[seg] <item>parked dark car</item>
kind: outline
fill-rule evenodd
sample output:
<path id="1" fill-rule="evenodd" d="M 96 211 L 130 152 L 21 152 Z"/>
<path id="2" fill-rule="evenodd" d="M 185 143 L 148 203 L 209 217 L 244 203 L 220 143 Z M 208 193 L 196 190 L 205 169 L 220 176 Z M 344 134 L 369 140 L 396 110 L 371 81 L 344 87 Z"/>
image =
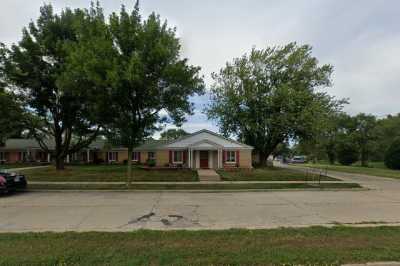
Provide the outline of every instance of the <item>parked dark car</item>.
<path id="1" fill-rule="evenodd" d="M 25 176 L 17 173 L 9 172 L 6 170 L 1 170 L 0 168 L 0 192 L 13 192 L 18 190 L 22 190 L 26 189 L 27 185 L 27 181 Z"/>

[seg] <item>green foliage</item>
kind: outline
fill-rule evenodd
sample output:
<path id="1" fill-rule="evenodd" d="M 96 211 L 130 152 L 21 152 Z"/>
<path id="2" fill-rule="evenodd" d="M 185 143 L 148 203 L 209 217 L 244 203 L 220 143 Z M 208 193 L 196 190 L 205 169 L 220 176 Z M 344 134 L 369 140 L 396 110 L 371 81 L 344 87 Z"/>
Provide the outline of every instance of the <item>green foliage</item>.
<path id="1" fill-rule="evenodd" d="M 156 161 L 153 159 L 148 159 L 147 161 L 147 165 L 150 167 L 155 167 L 156 165 Z"/>
<path id="2" fill-rule="evenodd" d="M 0 147 L 4 143 L 7 138 L 14 137 L 21 137 L 22 133 L 25 128 L 24 117 L 24 112 L 22 107 L 20 103 L 15 96 L 7 92 L 2 88 L 0 86 Z"/>
<path id="3" fill-rule="evenodd" d="M 374 151 L 372 155 L 372 159 L 379 161 L 383 161 L 386 150 L 390 147 L 392 143 L 395 138 L 400 137 L 400 114 L 396 115 L 390 115 L 377 121 L 376 133 L 377 137 L 375 141 L 375 147 Z"/>
<path id="4" fill-rule="evenodd" d="M 274 151 L 278 144 L 288 140 L 301 138 L 309 139 L 317 132 L 330 113 L 336 112 L 344 102 L 335 100 L 325 93 L 315 89 L 332 85 L 330 77 L 334 67 L 328 65 L 319 65 L 317 59 L 311 55 L 311 47 L 307 45 L 299 46 L 295 43 L 291 43 L 283 47 L 274 47 L 261 50 L 253 49 L 249 55 L 245 55 L 227 64 L 218 74 L 214 73 L 213 78 L 215 82 L 211 90 L 212 95 L 210 104 L 207 109 L 208 118 L 217 120 L 221 131 L 226 135 L 233 134 L 246 143 L 253 146 L 260 155 L 262 163 Z"/>
<path id="5" fill-rule="evenodd" d="M 166 22 L 162 22 L 159 16 L 153 13 L 145 21 L 140 17 L 138 4 L 136 4 L 134 10 L 129 14 L 123 6 L 119 13 L 112 13 L 107 23 L 101 16 L 94 23 L 93 31 L 85 31 L 86 27 L 82 27 L 83 34 L 87 40 L 72 48 L 72 53 L 69 58 L 71 63 L 65 80 L 69 80 L 91 86 L 99 86 L 103 88 L 111 102 L 107 108 L 111 116 L 106 116 L 103 122 L 106 127 L 108 135 L 112 142 L 128 147 L 128 176 L 130 176 L 132 149 L 153 134 L 163 123 L 171 121 L 178 125 L 185 121 L 185 115 L 193 113 L 193 105 L 188 99 L 195 94 L 203 92 L 204 88 L 203 80 L 199 75 L 200 68 L 188 65 L 188 60 L 180 57 L 180 45 L 175 29 L 169 28 Z"/>
<path id="6" fill-rule="evenodd" d="M 185 130 L 178 128 L 180 129 L 169 129 L 161 133 L 161 139 L 166 140 L 172 140 L 177 139 L 184 136 L 188 135 L 189 133 L 188 134 Z"/>
<path id="7" fill-rule="evenodd" d="M 70 49 L 81 41 L 82 36 L 79 31 L 80 25 L 85 25 L 88 31 L 92 30 L 88 22 L 96 19 L 102 13 L 93 11 L 94 7 L 89 11 L 65 9 L 59 14 L 55 14 L 51 5 L 45 5 L 40 8 L 40 15 L 36 22 L 31 22 L 28 27 L 23 29 L 23 35 L 21 40 L 10 48 L 0 47 L 2 69 L 6 85 L 16 93 L 23 96 L 23 106 L 34 114 L 30 122 L 30 127 L 34 136 L 44 150 L 50 153 L 45 140 L 49 138 L 55 142 L 55 150 L 53 155 L 56 159 L 58 169 L 62 169 L 64 160 L 68 154 L 72 154 L 89 145 L 99 132 L 99 117 L 102 117 L 102 113 L 97 112 L 100 98 L 93 95 L 103 95 L 94 87 L 85 87 L 86 83 L 82 82 L 80 86 L 65 80 L 65 72 L 69 67 Z"/>
<path id="8" fill-rule="evenodd" d="M 386 166 L 391 169 L 393 169 L 400 170 L 400 137 L 397 137 L 392 143 L 386 152 L 385 155 L 384 161 Z"/>
<path id="9" fill-rule="evenodd" d="M 351 141 L 342 141 L 342 142 L 338 144 L 337 151 L 337 155 L 339 163 L 343 165 L 350 165 L 356 162 L 357 162 L 358 158 L 359 158 L 359 154 L 358 150 Z"/>
<path id="10" fill-rule="evenodd" d="M 361 164 L 363 166 L 368 166 L 369 157 L 374 148 L 374 142 L 377 138 L 376 131 L 376 127 L 377 123 L 375 115 L 368 115 L 361 113 L 354 117 L 356 127 L 354 132 L 352 132 L 355 141 L 357 142 L 359 149 Z"/>

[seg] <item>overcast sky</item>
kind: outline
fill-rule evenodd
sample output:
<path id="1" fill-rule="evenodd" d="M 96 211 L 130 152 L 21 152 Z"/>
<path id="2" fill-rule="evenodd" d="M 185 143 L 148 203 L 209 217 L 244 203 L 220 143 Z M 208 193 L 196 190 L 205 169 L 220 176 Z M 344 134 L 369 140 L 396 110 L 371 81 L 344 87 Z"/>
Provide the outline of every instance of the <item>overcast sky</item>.
<path id="1" fill-rule="evenodd" d="M 243 0 L 204 0 L 200 1 L 178 0 L 141 0 L 141 13 L 146 16 L 154 10 L 172 26 L 176 26 L 183 45 L 183 56 L 188 57 L 191 64 L 201 66 L 207 85 L 211 84 L 210 73 L 218 71 L 228 61 L 250 51 L 252 47 L 263 48 L 267 46 L 282 45 L 292 41 L 313 46 L 313 54 L 322 62 L 334 65 L 333 87 L 328 89 L 329 93 L 340 98 L 350 98 L 350 103 L 345 110 L 353 115 L 360 112 L 370 113 L 380 116 L 400 112 L 400 1 L 396 0 Z M 0 41 L 8 44 L 18 41 L 21 36 L 21 29 L 31 20 L 37 18 L 42 0 L 0 0 Z M 191 132 L 204 128 L 217 130 L 216 126 L 200 113 L 203 107 L 207 102 L 208 96 L 194 98 L 197 108 L 196 114 L 190 118 L 183 128 Z M 48 2 L 52 3 L 58 11 L 65 6 L 85 8 L 89 6 L 90 0 L 53 0 Z M 107 13 L 118 10 L 122 3 L 131 8 L 135 1 L 104 0 L 100 2 Z"/>

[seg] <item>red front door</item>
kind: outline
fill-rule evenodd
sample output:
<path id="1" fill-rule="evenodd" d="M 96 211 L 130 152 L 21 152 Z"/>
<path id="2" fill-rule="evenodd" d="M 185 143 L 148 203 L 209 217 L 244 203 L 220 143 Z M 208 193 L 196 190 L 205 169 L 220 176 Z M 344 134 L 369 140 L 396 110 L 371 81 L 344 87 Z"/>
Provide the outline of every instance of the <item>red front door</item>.
<path id="1" fill-rule="evenodd" d="M 208 158 L 208 151 L 200 151 L 200 168 L 207 168 L 209 167 Z"/>

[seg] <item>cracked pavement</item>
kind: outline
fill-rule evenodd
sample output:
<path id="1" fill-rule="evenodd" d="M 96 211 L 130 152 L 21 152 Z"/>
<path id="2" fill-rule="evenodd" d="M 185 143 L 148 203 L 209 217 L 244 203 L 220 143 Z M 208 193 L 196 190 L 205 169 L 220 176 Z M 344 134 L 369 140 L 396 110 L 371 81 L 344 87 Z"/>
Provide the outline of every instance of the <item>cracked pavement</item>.
<path id="1" fill-rule="evenodd" d="M 400 220 L 400 180 L 371 178 L 361 179 L 355 176 L 363 185 L 374 189 L 366 191 L 295 191 L 198 193 L 182 192 L 110 192 L 104 191 L 70 192 L 29 192 L 0 197 L 0 232 L 51 231 L 128 231 L 138 229 L 190 229 L 266 228 L 345 224 L 362 226 L 384 224 L 398 224 Z"/>

